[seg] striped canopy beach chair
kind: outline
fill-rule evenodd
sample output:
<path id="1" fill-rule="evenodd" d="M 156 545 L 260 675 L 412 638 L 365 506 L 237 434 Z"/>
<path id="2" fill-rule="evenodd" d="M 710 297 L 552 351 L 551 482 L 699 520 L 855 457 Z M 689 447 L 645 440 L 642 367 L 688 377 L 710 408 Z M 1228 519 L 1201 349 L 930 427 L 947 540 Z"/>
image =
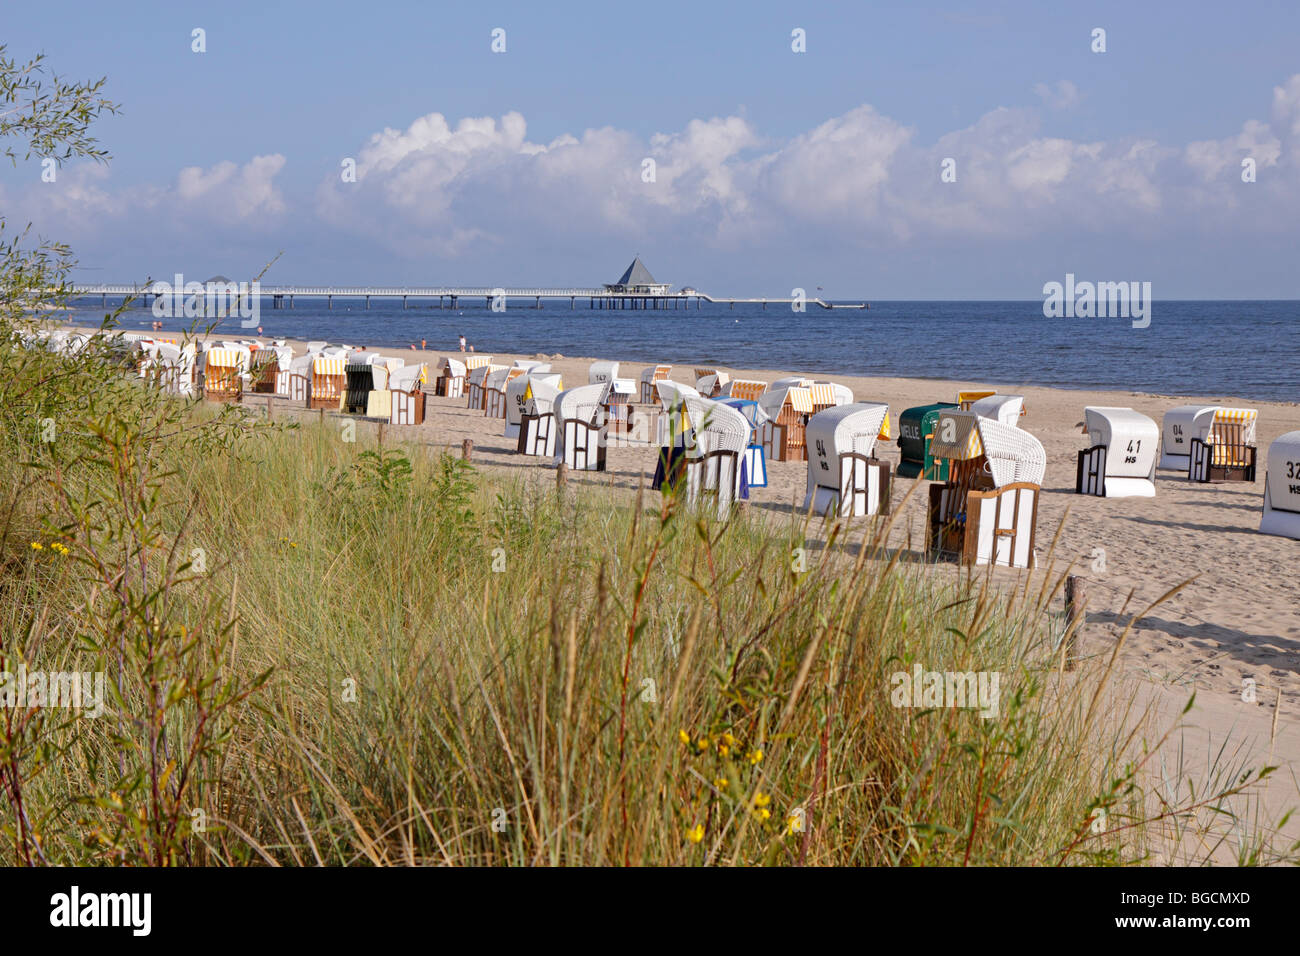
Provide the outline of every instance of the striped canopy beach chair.
<path id="1" fill-rule="evenodd" d="M 654 403 L 658 399 L 654 383 L 668 379 L 672 369 L 672 365 L 653 365 L 645 368 L 642 372 L 640 380 L 641 385 L 640 398 L 641 403 L 646 404 Z"/>
<path id="2" fill-rule="evenodd" d="M 769 460 L 783 461 L 806 460 L 807 456 L 805 430 L 807 417 L 813 413 L 812 392 L 808 386 L 775 384 L 760 396 L 758 403 L 767 419 L 761 427 L 759 437 Z"/>
<path id="3" fill-rule="evenodd" d="M 315 354 L 311 359 L 306 390 L 306 407 L 310 409 L 338 409 L 345 396 L 347 384 L 346 364 L 347 360 L 343 356 L 331 357 Z"/>
<path id="4" fill-rule="evenodd" d="M 826 408 L 810 417 L 806 426 L 808 450 L 807 488 L 803 507 L 819 514 L 843 517 L 866 516 L 890 511 L 890 464 L 875 458 L 875 447 L 888 412 L 888 405 L 880 403 L 851 403 Z"/>
<path id="5" fill-rule="evenodd" d="M 721 393 L 722 389 L 729 381 L 729 374 L 716 368 L 695 368 L 696 379 L 695 388 L 703 397 L 715 397 Z"/>
<path id="6" fill-rule="evenodd" d="M 757 401 L 761 395 L 765 393 L 768 387 L 767 382 L 748 380 L 732 380 L 725 384 L 720 393 L 720 398 L 728 398 L 749 401 Z"/>
<path id="7" fill-rule="evenodd" d="M 208 348 L 205 354 L 203 385 L 203 396 L 205 400 L 220 402 L 235 402 L 241 400 L 243 387 L 241 363 L 243 356 L 237 348 Z"/>
<path id="8" fill-rule="evenodd" d="M 1256 429 L 1258 413 L 1256 409 L 1220 407 L 1216 410 L 1207 436 L 1193 436 L 1190 446 L 1189 480 L 1198 482 L 1231 481 L 1254 482 L 1256 475 Z"/>
<path id="9" fill-rule="evenodd" d="M 1027 431 L 979 416 L 968 410 L 941 411 L 930 447 L 931 455 L 949 461 L 948 481 L 931 485 L 928 515 L 927 550 L 932 554 L 946 553 L 956 555 L 963 564 L 993 564 L 1021 568 L 1033 567 L 1036 514 L 1047 457 L 1040 442 Z"/>

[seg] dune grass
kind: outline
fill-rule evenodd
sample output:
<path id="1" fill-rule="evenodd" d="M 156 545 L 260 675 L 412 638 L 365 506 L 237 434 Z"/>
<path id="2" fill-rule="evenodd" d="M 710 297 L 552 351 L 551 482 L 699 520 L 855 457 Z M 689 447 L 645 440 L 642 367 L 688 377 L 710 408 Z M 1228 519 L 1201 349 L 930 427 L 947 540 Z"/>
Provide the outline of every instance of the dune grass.
<path id="1" fill-rule="evenodd" d="M 44 707 L 0 711 L 0 774 L 5 782 L 5 863 L 602 865 L 647 864 L 967 865 L 1129 863 L 1156 858 L 1171 826 L 1198 831 L 1196 863 L 1228 846 L 1246 863 L 1281 859 L 1258 826 L 1244 831 L 1231 803 L 1268 773 L 1235 767 L 1211 790 L 1162 804 L 1140 772 L 1161 738 L 1113 701 L 1111 660 L 1062 670 L 1059 576 L 1045 569 L 999 591 L 988 575 L 939 575 L 882 548 L 885 518 L 831 526 L 796 516 L 782 525 L 742 512 L 723 522 L 673 497 L 576 486 L 565 492 L 482 473 L 459 460 L 358 427 L 350 443 L 338 420 L 270 426 L 244 410 L 186 405 L 128 378 L 103 354 L 68 360 L 7 349 L 0 356 L 9 396 L 4 463 L 3 666 L 107 672 L 111 698 L 99 719 Z M 997 716 L 949 706 L 898 706 L 893 676 L 923 670 L 998 674 Z M 31 422 L 56 419 L 58 440 L 37 441 Z"/>

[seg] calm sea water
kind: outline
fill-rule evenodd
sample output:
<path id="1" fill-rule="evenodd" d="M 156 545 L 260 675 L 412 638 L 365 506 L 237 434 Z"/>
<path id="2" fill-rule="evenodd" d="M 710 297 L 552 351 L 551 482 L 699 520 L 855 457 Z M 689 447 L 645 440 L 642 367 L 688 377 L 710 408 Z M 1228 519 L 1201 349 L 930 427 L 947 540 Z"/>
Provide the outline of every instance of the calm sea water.
<path id="1" fill-rule="evenodd" d="M 1042 300 L 997 302 L 874 301 L 870 310 L 824 310 L 814 305 L 798 315 L 787 305 L 716 305 L 666 311 L 588 310 L 584 299 L 571 311 L 567 301 L 546 303 L 540 311 L 514 299 L 505 313 L 493 313 L 479 300 L 462 300 L 456 310 L 373 302 L 368 312 L 360 300 L 335 299 L 332 311 L 323 300 L 297 296 L 294 309 L 273 310 L 265 299 L 259 318 L 265 336 L 382 347 L 403 347 L 426 339 L 430 350 L 453 351 L 462 332 L 478 352 L 562 354 L 677 364 L 710 364 L 807 372 L 970 380 L 1002 385 L 1026 384 L 1078 388 L 1109 388 L 1158 393 L 1300 401 L 1300 301 L 1157 301 L 1152 307 L 1150 328 L 1134 329 L 1129 319 L 1049 319 L 1042 316 Z M 153 314 L 139 307 L 124 315 L 125 328 L 148 328 Z M 102 311 L 97 297 L 78 304 L 88 318 Z M 251 336 L 234 321 L 221 327 L 233 338 Z M 179 330 L 183 323 L 167 321 L 168 330 Z"/>

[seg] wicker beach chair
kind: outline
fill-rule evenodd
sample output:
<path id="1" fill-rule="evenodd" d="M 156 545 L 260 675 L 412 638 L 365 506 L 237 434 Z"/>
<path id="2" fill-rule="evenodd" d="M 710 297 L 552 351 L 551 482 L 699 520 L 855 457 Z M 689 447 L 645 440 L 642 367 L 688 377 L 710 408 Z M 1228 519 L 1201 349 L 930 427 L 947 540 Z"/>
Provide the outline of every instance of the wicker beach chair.
<path id="1" fill-rule="evenodd" d="M 422 363 L 414 363 L 391 370 L 388 377 L 388 420 L 391 425 L 419 425 L 423 423 L 425 415 L 426 397 L 424 390 L 427 380 L 427 367 Z"/>
<path id="2" fill-rule="evenodd" d="M 465 393 L 467 371 L 464 363 L 459 360 L 448 357 L 442 357 L 436 366 L 435 395 L 453 398 L 463 397 Z"/>
<path id="3" fill-rule="evenodd" d="M 555 400 L 554 411 L 557 427 L 555 459 L 557 463 L 563 462 L 572 471 L 606 471 L 606 440 L 607 432 L 605 407 L 610 384 L 598 383 L 571 388 L 559 393 Z"/>
<path id="4" fill-rule="evenodd" d="M 555 373 L 527 377 L 524 383 L 523 403 L 521 407 L 517 449 L 520 454 L 554 458 L 557 432 L 554 408 L 556 399 L 563 389 L 563 377 Z"/>
<path id="5" fill-rule="evenodd" d="M 650 404 L 658 401 L 654 383 L 668 379 L 672 369 L 672 365 L 653 365 L 645 368 L 641 374 L 640 383 L 640 401 L 644 404 Z"/>
<path id="6" fill-rule="evenodd" d="M 237 402 L 242 398 L 243 385 L 241 365 L 242 354 L 236 349 L 221 348 L 209 348 L 205 354 L 203 384 L 203 396 L 205 400 L 219 402 Z"/>
<path id="7" fill-rule="evenodd" d="M 810 388 L 796 385 L 783 385 L 779 387 L 775 384 L 761 395 L 758 402 L 767 419 L 759 432 L 759 440 L 765 449 L 769 460 L 783 461 L 806 460 L 807 456 L 805 429 L 807 417 L 813 413 L 812 394 Z"/>
<path id="8" fill-rule="evenodd" d="M 347 385 L 346 358 L 342 356 L 327 356 L 318 354 L 311 357 L 305 396 L 306 407 L 310 409 L 338 409 L 344 397 Z"/>
<path id="9" fill-rule="evenodd" d="M 1076 493 L 1108 497 L 1154 497 L 1156 461 L 1159 444 L 1159 430 L 1153 420 L 1127 407 L 1090 407 L 1085 407 L 1085 428 L 1089 436 L 1090 447 L 1079 451 L 1076 481 Z"/>
<path id="10" fill-rule="evenodd" d="M 890 464 L 875 457 L 875 447 L 888 412 L 888 405 L 879 403 L 853 403 L 829 407 L 809 417 L 806 427 L 808 450 L 807 488 L 803 507 L 819 514 L 848 517 L 887 513 L 890 509 Z"/>
<path id="11" fill-rule="evenodd" d="M 768 387 L 766 382 L 747 380 L 733 380 L 726 383 L 721 390 L 719 398 L 728 398 L 747 401 L 757 401 L 766 391 Z"/>
<path id="12" fill-rule="evenodd" d="M 731 508 L 739 498 L 748 496 L 747 483 L 743 481 L 742 463 L 753 432 L 751 424 L 739 410 L 723 403 L 701 397 L 685 395 L 683 401 L 691 440 L 687 447 L 682 470 L 687 500 L 694 507 L 713 506 L 719 518 L 726 518 Z"/>
<path id="13" fill-rule="evenodd" d="M 694 388 L 703 396 L 711 398 L 720 395 L 723 388 L 730 380 L 728 373 L 715 368 L 695 368 L 696 379 Z"/>
<path id="14" fill-rule="evenodd" d="M 558 387 L 557 391 L 562 388 L 562 377 L 557 374 L 551 373 L 549 364 L 538 364 L 524 374 L 508 379 L 505 385 L 505 438 L 510 439 L 518 439 L 524 411 L 530 392 L 530 383 L 549 376 Z"/>
<path id="15" fill-rule="evenodd" d="M 929 453 L 949 462 L 948 481 L 930 486 L 927 549 L 931 554 L 952 553 L 964 564 L 993 564 L 1021 568 L 1033 567 L 1036 514 L 1047 457 L 1040 442 L 1026 431 L 960 409 L 940 413 Z"/>
<path id="16" fill-rule="evenodd" d="M 1216 411 L 1208 433 L 1204 438 L 1197 436 L 1192 438 L 1190 444 L 1189 480 L 1199 482 L 1213 482 L 1229 481 L 1254 482 L 1256 475 L 1256 428 L 1258 413 L 1256 409 L 1219 407 Z"/>

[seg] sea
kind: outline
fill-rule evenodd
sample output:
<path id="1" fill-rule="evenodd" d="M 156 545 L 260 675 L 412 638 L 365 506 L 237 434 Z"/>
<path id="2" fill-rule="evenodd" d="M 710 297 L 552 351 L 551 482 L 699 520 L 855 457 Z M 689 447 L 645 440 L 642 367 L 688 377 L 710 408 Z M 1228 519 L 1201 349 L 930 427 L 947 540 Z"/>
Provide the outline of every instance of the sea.
<path id="1" fill-rule="evenodd" d="M 216 331 L 231 338 L 249 338 L 262 326 L 262 338 L 290 338 L 371 347 L 405 348 L 413 344 L 439 354 L 457 351 L 461 333 L 477 352 L 601 357 L 636 362 L 784 370 L 789 372 L 944 379 L 1001 386 L 1029 385 L 1300 402 L 1300 300 L 1154 301 L 1146 328 L 1136 328 L 1129 318 L 1046 318 L 1041 301 L 879 301 L 864 309 L 824 309 L 810 302 L 802 313 L 785 304 L 716 304 L 655 310 L 591 310 L 583 297 L 571 309 L 568 300 L 546 300 L 538 310 L 531 300 L 510 299 L 504 312 L 493 312 L 482 299 L 461 298 L 456 308 L 375 298 L 368 311 L 362 300 L 334 297 L 332 310 L 324 298 L 296 296 L 293 308 L 274 309 L 265 297 L 254 328 L 241 328 L 239 319 L 224 319 Z M 149 329 L 155 316 L 136 304 L 120 317 L 124 330 Z M 77 322 L 88 323 L 105 313 L 98 296 L 77 301 Z M 163 319 L 166 331 L 182 331 L 197 320 Z"/>

